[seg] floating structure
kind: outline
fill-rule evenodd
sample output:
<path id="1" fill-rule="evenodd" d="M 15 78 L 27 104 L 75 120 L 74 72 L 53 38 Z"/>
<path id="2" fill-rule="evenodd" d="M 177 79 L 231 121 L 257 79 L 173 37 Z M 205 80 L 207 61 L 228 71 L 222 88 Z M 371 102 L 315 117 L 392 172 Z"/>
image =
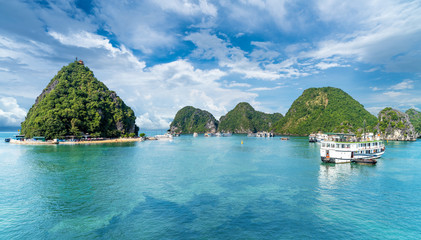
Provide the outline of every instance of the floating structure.
<path id="1" fill-rule="evenodd" d="M 217 137 L 228 137 L 232 136 L 232 133 L 224 133 L 218 132 L 214 135 Z"/>
<path id="2" fill-rule="evenodd" d="M 316 135 L 317 134 L 310 134 L 309 137 L 309 142 L 317 142 Z"/>
<path id="3" fill-rule="evenodd" d="M 193 137 L 198 137 L 198 133 L 194 132 L 193 135 Z"/>
<path id="4" fill-rule="evenodd" d="M 288 137 L 282 137 L 279 139 L 284 140 L 290 140 L 290 138 Z"/>
<path id="5" fill-rule="evenodd" d="M 208 132 L 203 135 L 206 137 L 211 137 L 215 136 L 215 134 L 210 132 Z"/>
<path id="6" fill-rule="evenodd" d="M 383 155 L 385 151 L 385 147 L 383 141 L 380 141 L 378 137 L 376 137 L 372 134 L 364 134 L 362 138 L 358 138 L 353 134 L 328 134 L 328 138 L 321 143 L 320 155 L 323 162 L 330 163 L 348 163 L 352 162 L 361 163 L 369 163 L 374 164 L 378 161 L 374 160 L 379 158 Z"/>
<path id="7" fill-rule="evenodd" d="M 167 134 L 157 135 L 154 137 L 158 140 L 166 140 L 173 139 L 173 135 L 169 133 L 165 133 Z"/>
<path id="8" fill-rule="evenodd" d="M 272 132 L 268 132 L 264 131 L 262 132 L 252 133 L 248 133 L 248 135 L 246 136 L 251 137 L 274 137 L 274 133 Z"/>

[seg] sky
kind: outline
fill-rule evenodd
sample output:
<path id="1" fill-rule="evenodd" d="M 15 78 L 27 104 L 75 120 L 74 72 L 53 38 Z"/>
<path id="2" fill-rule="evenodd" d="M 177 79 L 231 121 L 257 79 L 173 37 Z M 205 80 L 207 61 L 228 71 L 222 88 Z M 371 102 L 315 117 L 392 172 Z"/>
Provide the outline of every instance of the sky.
<path id="1" fill-rule="evenodd" d="M 193 106 L 210 112 L 217 118 L 225 114 L 240 102 L 247 101 L 257 110 L 269 113 L 278 112 L 285 114 L 293 102 L 306 88 L 330 86 L 340 88 L 364 105 L 366 109 L 375 115 L 385 107 L 391 107 L 404 111 L 410 108 L 421 109 L 421 1 L 357 0 L 352 1 L 334 0 L 162 0 L 158 1 L 146 0 L 54 0 L 0 0 L 0 126 L 19 126 L 37 97 L 61 68 L 78 58 L 83 60 L 97 78 L 118 94 L 134 111 L 137 117 L 136 123 L 142 129 L 167 129 L 177 111 L 185 106 Z"/>

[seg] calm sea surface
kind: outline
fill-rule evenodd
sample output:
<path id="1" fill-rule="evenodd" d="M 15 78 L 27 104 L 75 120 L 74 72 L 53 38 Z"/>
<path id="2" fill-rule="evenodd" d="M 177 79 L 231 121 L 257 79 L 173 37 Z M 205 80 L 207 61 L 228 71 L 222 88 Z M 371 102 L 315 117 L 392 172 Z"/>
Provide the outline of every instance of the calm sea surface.
<path id="1" fill-rule="evenodd" d="M 321 164 L 318 144 L 308 143 L 307 138 L 293 138 L 289 141 L 281 141 L 279 137 L 271 139 L 253 138 L 238 135 L 224 138 L 212 138 L 183 136 L 170 141 L 149 141 L 137 143 L 66 146 L 22 146 L 4 143 L 4 138 L 15 134 L 1 132 L 0 137 L 0 239 L 250 239 L 421 239 L 421 142 L 389 142 L 385 153 L 376 166 L 348 164 Z"/>

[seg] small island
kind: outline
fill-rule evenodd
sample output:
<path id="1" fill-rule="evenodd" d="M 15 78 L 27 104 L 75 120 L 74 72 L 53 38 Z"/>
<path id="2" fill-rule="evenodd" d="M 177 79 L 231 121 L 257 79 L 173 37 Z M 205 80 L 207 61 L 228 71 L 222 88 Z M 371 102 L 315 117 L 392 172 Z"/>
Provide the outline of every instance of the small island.
<path id="1" fill-rule="evenodd" d="M 124 138 L 129 139 L 137 136 L 139 129 L 135 124 L 136 117 L 132 109 L 126 105 L 122 99 L 113 91 L 109 90 L 105 84 L 96 79 L 92 71 L 84 65 L 83 61 L 75 61 L 63 67 L 51 81 L 37 98 L 34 104 L 29 111 L 24 121 L 21 126 L 21 133 L 25 138 L 30 139 L 38 136 L 46 140 L 61 139 L 73 143 L 115 142 L 117 138 Z M 31 140 L 26 142 L 30 144 Z"/>

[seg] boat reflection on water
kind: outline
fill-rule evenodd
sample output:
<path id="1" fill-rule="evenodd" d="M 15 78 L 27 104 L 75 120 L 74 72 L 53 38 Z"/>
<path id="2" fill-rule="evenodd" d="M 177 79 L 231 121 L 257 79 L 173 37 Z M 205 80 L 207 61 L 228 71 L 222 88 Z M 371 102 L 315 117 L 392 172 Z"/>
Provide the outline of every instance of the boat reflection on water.
<path id="1" fill-rule="evenodd" d="M 345 182 L 349 179 L 352 174 L 352 165 L 350 164 L 341 164 L 321 163 L 320 166 L 318 179 L 319 181 L 319 187 L 323 189 L 324 188 L 335 188 L 335 187 L 338 183 Z"/>
<path id="2" fill-rule="evenodd" d="M 320 188 L 335 188 L 339 185 L 343 186 L 345 184 L 354 177 L 364 175 L 362 176 L 369 174 L 371 168 L 377 166 L 370 164 L 343 164 L 325 163 L 321 163 L 320 166 L 318 179 Z"/>

